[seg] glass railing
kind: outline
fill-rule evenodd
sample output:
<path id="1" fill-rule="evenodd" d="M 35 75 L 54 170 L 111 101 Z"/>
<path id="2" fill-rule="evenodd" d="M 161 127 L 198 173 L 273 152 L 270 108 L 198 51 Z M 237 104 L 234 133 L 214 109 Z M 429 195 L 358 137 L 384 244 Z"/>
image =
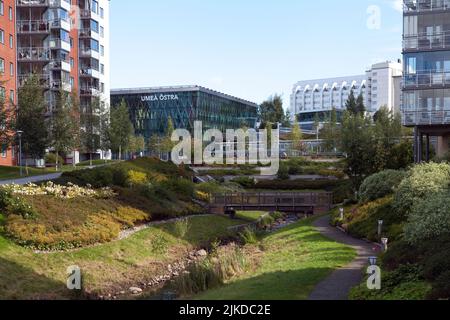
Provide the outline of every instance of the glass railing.
<path id="1" fill-rule="evenodd" d="M 83 86 L 85 87 L 80 87 L 80 94 L 83 95 L 99 95 L 100 93 L 100 92 L 99 88 L 92 86 Z"/>
<path id="2" fill-rule="evenodd" d="M 50 49 L 46 48 L 26 47 L 19 47 L 18 50 L 18 60 L 21 61 L 46 61 L 50 60 Z"/>
<path id="3" fill-rule="evenodd" d="M 403 6 L 404 12 L 408 13 L 415 12 L 424 12 L 436 10 L 436 11 L 441 10 L 449 10 L 450 8 L 450 0 L 405 0 Z"/>
<path id="4" fill-rule="evenodd" d="M 20 33 L 48 33 L 49 31 L 49 22 L 46 20 L 21 20 L 17 21 L 17 32 Z"/>
<path id="5" fill-rule="evenodd" d="M 403 88 L 412 87 L 429 87 L 450 85 L 450 71 L 444 71 L 440 72 L 434 71 L 423 71 L 413 74 L 408 74 L 404 75 L 403 80 Z"/>
<path id="6" fill-rule="evenodd" d="M 418 125 L 437 125 L 450 124 L 450 110 L 443 110 L 441 111 L 402 111 L 402 117 L 403 125 L 407 126 Z"/>
<path id="7" fill-rule="evenodd" d="M 416 50 L 439 49 L 443 49 L 450 48 L 450 31 L 440 33 L 432 34 L 428 34 L 408 36 L 404 36 L 403 41 L 403 48 L 406 50 Z"/>

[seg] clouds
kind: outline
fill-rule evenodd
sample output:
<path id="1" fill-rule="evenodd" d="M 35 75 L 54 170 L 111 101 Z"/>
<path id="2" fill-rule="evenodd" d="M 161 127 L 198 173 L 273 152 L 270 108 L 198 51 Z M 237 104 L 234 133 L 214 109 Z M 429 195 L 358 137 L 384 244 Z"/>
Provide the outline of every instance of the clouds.
<path id="1" fill-rule="evenodd" d="M 388 0 L 389 3 L 392 8 L 397 11 L 401 13 L 403 12 L 403 0 Z"/>

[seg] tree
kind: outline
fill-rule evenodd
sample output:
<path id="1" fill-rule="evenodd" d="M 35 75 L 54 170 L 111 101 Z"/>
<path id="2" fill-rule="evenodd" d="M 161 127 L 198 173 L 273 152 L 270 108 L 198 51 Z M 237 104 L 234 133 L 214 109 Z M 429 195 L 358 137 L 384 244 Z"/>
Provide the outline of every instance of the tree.
<path id="1" fill-rule="evenodd" d="M 323 128 L 322 131 L 322 136 L 325 141 L 325 148 L 328 150 L 333 152 L 339 148 L 340 136 L 340 130 L 337 117 L 337 112 L 335 108 L 333 108 L 330 114 L 330 118 L 328 122 L 325 123 Z"/>
<path id="2" fill-rule="evenodd" d="M 56 170 L 58 170 L 59 154 L 61 152 L 66 153 L 75 150 L 78 145 L 77 133 L 79 132 L 79 124 L 77 118 L 77 111 L 72 109 L 77 107 L 72 102 L 71 98 L 68 93 L 61 90 L 56 96 L 56 102 L 50 122 L 49 139 L 49 147 L 54 149 L 56 156 Z"/>
<path id="3" fill-rule="evenodd" d="M 137 152 L 141 153 L 145 152 L 145 140 L 144 136 L 140 135 L 141 136 L 137 136 L 135 141 L 136 151 Z"/>
<path id="4" fill-rule="evenodd" d="M 279 123 L 283 122 L 285 115 L 283 107 L 283 101 L 281 95 L 275 94 L 269 98 L 260 105 L 259 112 L 259 116 L 262 122 L 265 123 L 269 122 L 274 123 Z"/>
<path id="5" fill-rule="evenodd" d="M 352 114 L 358 114 L 357 104 L 353 90 L 351 90 L 348 98 L 346 102 L 346 110 Z"/>
<path id="6" fill-rule="evenodd" d="M 286 110 L 286 112 L 283 119 L 282 124 L 283 127 L 287 128 L 291 127 L 292 121 L 292 117 L 293 117 L 290 111 L 291 110 Z M 297 119 L 294 120 L 298 121 Z"/>
<path id="7" fill-rule="evenodd" d="M 14 138 L 15 124 L 15 118 L 16 110 L 15 106 L 11 101 L 7 104 L 6 99 L 1 93 L 0 95 L 0 147 L 9 145 L 13 142 Z M 0 81 L 0 85 L 2 84 Z"/>
<path id="8" fill-rule="evenodd" d="M 80 116 L 81 124 L 81 135 L 80 133 L 81 148 L 84 152 L 89 154 L 90 165 L 92 166 L 92 158 L 93 154 L 97 152 L 101 147 L 100 142 L 100 111 L 102 107 L 101 105 L 102 103 L 99 97 L 93 97 L 90 104 L 86 105 L 82 111 Z"/>
<path id="9" fill-rule="evenodd" d="M 101 149 L 103 153 L 103 157 L 105 160 L 105 164 L 106 162 L 106 152 L 111 149 L 110 128 L 110 110 L 109 108 L 105 106 L 104 108 L 101 108 L 100 113 L 100 149 Z"/>
<path id="10" fill-rule="evenodd" d="M 43 90 L 39 83 L 38 79 L 35 75 L 31 75 L 25 82 L 23 86 L 19 89 L 18 98 L 17 124 L 16 125 L 17 130 L 23 131 L 22 138 L 22 148 L 24 153 L 34 159 L 39 159 L 43 158 L 45 154 L 45 150 L 48 145 L 48 128 L 45 115 L 46 111 L 46 107 Z"/>
<path id="11" fill-rule="evenodd" d="M 150 149 L 151 153 L 156 154 L 159 156 L 157 157 L 161 157 L 161 151 L 162 153 L 161 144 L 161 139 L 158 135 L 154 134 L 150 137 L 149 142 L 149 151 Z"/>
<path id="12" fill-rule="evenodd" d="M 169 116 L 167 121 L 167 125 L 165 133 L 160 142 L 160 146 L 161 152 L 165 153 L 170 155 L 171 151 L 175 144 L 172 142 L 171 138 L 174 131 L 175 130 L 172 118 Z"/>
<path id="13" fill-rule="evenodd" d="M 111 110 L 111 114 L 109 135 L 113 152 L 118 152 L 119 156 L 119 160 L 121 160 L 123 150 L 128 150 L 130 141 L 130 137 L 134 132 L 133 125 L 130 119 L 129 111 L 127 105 L 123 99 L 122 102 Z"/>
<path id="14" fill-rule="evenodd" d="M 356 103 L 356 112 L 359 113 L 364 114 L 366 112 L 366 108 L 364 102 L 364 98 L 362 94 L 363 93 L 360 93 L 357 98 Z"/>
<path id="15" fill-rule="evenodd" d="M 303 136 L 302 131 L 300 125 L 298 121 L 294 121 L 291 126 L 290 140 L 292 141 L 292 146 L 295 151 L 303 151 L 303 146 L 302 142 Z"/>

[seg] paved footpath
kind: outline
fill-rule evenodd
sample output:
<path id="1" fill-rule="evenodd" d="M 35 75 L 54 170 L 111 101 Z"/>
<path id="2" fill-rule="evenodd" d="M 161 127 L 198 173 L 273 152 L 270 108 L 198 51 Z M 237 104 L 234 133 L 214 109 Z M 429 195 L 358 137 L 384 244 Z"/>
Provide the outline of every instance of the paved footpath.
<path id="1" fill-rule="evenodd" d="M 51 180 L 59 178 L 62 174 L 63 173 L 55 173 L 51 174 L 37 176 L 34 176 L 22 178 L 6 180 L 2 180 L 0 181 L 0 185 L 14 184 L 19 185 L 24 185 L 30 183 L 35 183 L 44 181 L 49 180 Z"/>
<path id="2" fill-rule="evenodd" d="M 351 246 L 357 251 L 357 255 L 356 259 L 346 266 L 336 270 L 328 277 L 317 285 L 311 294 L 308 300 L 347 300 L 351 288 L 359 284 L 363 278 L 363 269 L 367 267 L 368 263 L 368 258 L 375 255 L 379 252 L 380 248 L 373 244 L 360 240 L 354 238 L 329 225 L 330 216 L 326 216 L 321 218 L 320 218 L 313 223 L 314 227 L 324 236 L 335 241 Z"/>

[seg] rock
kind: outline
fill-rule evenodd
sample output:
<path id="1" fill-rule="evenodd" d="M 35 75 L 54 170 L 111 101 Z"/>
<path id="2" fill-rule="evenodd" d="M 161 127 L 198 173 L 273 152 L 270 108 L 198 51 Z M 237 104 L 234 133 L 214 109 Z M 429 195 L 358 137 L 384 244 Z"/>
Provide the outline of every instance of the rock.
<path id="1" fill-rule="evenodd" d="M 140 288 L 136 287 L 130 287 L 129 290 L 132 294 L 139 294 L 143 292 L 144 291 Z"/>
<path id="2" fill-rule="evenodd" d="M 207 251 L 203 249 L 198 251 L 197 251 L 196 255 L 200 257 L 204 257 L 208 255 Z"/>
<path id="3" fill-rule="evenodd" d="M 123 295 L 127 292 L 124 291 L 120 291 L 120 295 Z"/>

